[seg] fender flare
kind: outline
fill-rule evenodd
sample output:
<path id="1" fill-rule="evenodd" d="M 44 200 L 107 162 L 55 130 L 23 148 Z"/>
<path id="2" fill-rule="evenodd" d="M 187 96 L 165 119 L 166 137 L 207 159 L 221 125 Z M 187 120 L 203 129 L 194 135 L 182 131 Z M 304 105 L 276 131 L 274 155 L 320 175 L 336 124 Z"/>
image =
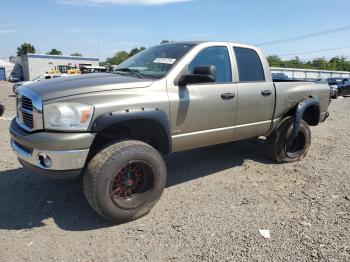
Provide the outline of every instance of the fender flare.
<path id="1" fill-rule="evenodd" d="M 301 120 L 302 120 L 305 110 L 311 106 L 316 106 L 318 110 L 318 114 L 317 125 L 320 121 L 320 102 L 318 98 L 312 98 L 312 97 L 304 100 L 298 104 L 295 116 L 295 119 L 292 132 L 291 134 L 291 138 L 295 138 L 297 136 L 300 129 Z"/>
<path id="2" fill-rule="evenodd" d="M 96 119 L 91 126 L 91 132 L 97 133 L 113 125 L 123 122 L 131 120 L 138 120 L 136 119 L 145 120 L 151 120 L 158 123 L 162 128 L 165 133 L 167 140 L 167 147 L 170 153 L 171 151 L 171 132 L 170 123 L 166 113 L 158 108 L 150 108 L 142 107 L 140 108 L 132 108 L 103 114 L 96 118 Z"/>

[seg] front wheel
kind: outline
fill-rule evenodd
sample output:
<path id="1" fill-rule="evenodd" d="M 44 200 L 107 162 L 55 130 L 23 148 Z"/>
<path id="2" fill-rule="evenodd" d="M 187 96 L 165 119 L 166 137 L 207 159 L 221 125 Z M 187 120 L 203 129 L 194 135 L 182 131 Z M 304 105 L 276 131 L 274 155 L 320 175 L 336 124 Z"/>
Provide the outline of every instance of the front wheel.
<path id="1" fill-rule="evenodd" d="M 163 158 L 154 148 L 149 145 L 139 141 L 130 140 L 116 143 L 104 149 L 93 158 L 88 165 L 84 176 L 83 185 L 85 196 L 92 208 L 99 214 L 106 219 L 116 223 L 125 222 L 137 219 L 149 213 L 150 211 L 162 195 L 166 182 L 166 167 Z"/>
<path id="2" fill-rule="evenodd" d="M 291 138 L 291 134 L 293 129 L 295 117 L 289 117 L 282 121 L 278 129 L 271 134 L 267 139 L 272 159 L 279 163 L 288 162 L 293 162 L 302 160 L 306 155 L 309 149 L 311 141 L 311 132 L 308 124 L 303 120 L 301 120 L 300 130 L 295 138 Z"/>

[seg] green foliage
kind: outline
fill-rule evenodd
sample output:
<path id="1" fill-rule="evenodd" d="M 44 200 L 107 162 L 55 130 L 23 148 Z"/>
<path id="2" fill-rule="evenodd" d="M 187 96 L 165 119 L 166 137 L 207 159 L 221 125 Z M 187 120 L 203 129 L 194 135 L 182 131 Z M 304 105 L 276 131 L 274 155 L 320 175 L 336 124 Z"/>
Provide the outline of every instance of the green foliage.
<path id="1" fill-rule="evenodd" d="M 129 53 L 129 57 L 131 57 L 140 52 L 141 51 L 145 50 L 147 48 L 143 47 L 138 48 L 136 47 L 132 49 Z"/>
<path id="2" fill-rule="evenodd" d="M 322 70 L 345 71 L 350 71 L 350 61 L 346 61 L 345 57 L 340 57 L 336 56 L 328 60 L 324 58 L 316 58 L 310 61 L 303 61 L 298 57 L 288 60 L 283 60 L 276 55 L 269 55 L 267 59 L 271 67 L 294 68 L 311 69 Z"/>
<path id="3" fill-rule="evenodd" d="M 59 50 L 55 48 L 52 49 L 48 52 L 45 54 L 52 55 L 62 55 L 62 52 Z"/>
<path id="4" fill-rule="evenodd" d="M 164 44 L 169 43 L 171 42 L 168 40 L 162 40 L 160 44 Z"/>
<path id="5" fill-rule="evenodd" d="M 107 64 L 118 65 L 123 62 L 127 59 L 129 58 L 129 53 L 125 51 L 122 51 L 115 53 L 113 57 L 109 58 L 106 59 Z"/>
<path id="6" fill-rule="evenodd" d="M 76 52 L 74 53 L 73 53 L 69 56 L 75 56 L 80 57 L 84 56 L 80 53 Z"/>
<path id="7" fill-rule="evenodd" d="M 19 47 L 17 49 L 17 56 L 20 56 L 25 55 L 30 53 L 32 54 L 36 53 L 36 50 L 34 46 L 29 43 L 24 43 Z"/>
<path id="8" fill-rule="evenodd" d="M 108 65 L 118 65 L 123 62 L 127 59 L 133 56 L 139 52 L 144 50 L 147 48 L 143 47 L 136 47 L 132 49 L 131 50 L 130 52 L 122 51 L 115 53 L 114 56 L 106 59 L 106 62 L 102 62 L 99 64 Z"/>

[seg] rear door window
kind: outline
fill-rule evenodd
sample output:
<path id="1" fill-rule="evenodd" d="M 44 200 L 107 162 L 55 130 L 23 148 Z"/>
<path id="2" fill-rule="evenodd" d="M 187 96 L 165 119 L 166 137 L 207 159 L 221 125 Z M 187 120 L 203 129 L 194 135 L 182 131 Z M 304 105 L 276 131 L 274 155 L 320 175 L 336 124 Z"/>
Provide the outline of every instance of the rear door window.
<path id="1" fill-rule="evenodd" d="M 248 82 L 265 81 L 265 77 L 263 67 L 260 58 L 255 50 L 248 48 L 234 47 L 235 56 L 236 56 L 237 63 L 239 74 L 239 78 L 240 82 Z"/>

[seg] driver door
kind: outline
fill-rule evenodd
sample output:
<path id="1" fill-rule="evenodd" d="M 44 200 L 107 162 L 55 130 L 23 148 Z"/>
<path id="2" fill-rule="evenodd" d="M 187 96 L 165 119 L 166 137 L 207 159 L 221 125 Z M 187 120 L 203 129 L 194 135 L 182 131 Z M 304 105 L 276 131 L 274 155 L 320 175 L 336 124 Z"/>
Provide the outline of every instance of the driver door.
<path id="1" fill-rule="evenodd" d="M 188 84 L 185 86 L 175 86 L 170 94 L 170 105 L 171 113 L 173 152 L 227 142 L 233 140 L 235 113 L 237 105 L 236 91 L 237 87 L 232 81 L 232 64 L 228 47 L 226 46 L 210 46 L 201 50 L 188 65 L 188 73 L 192 74 L 195 67 L 212 65 L 216 67 L 216 80 L 212 83 Z"/>

